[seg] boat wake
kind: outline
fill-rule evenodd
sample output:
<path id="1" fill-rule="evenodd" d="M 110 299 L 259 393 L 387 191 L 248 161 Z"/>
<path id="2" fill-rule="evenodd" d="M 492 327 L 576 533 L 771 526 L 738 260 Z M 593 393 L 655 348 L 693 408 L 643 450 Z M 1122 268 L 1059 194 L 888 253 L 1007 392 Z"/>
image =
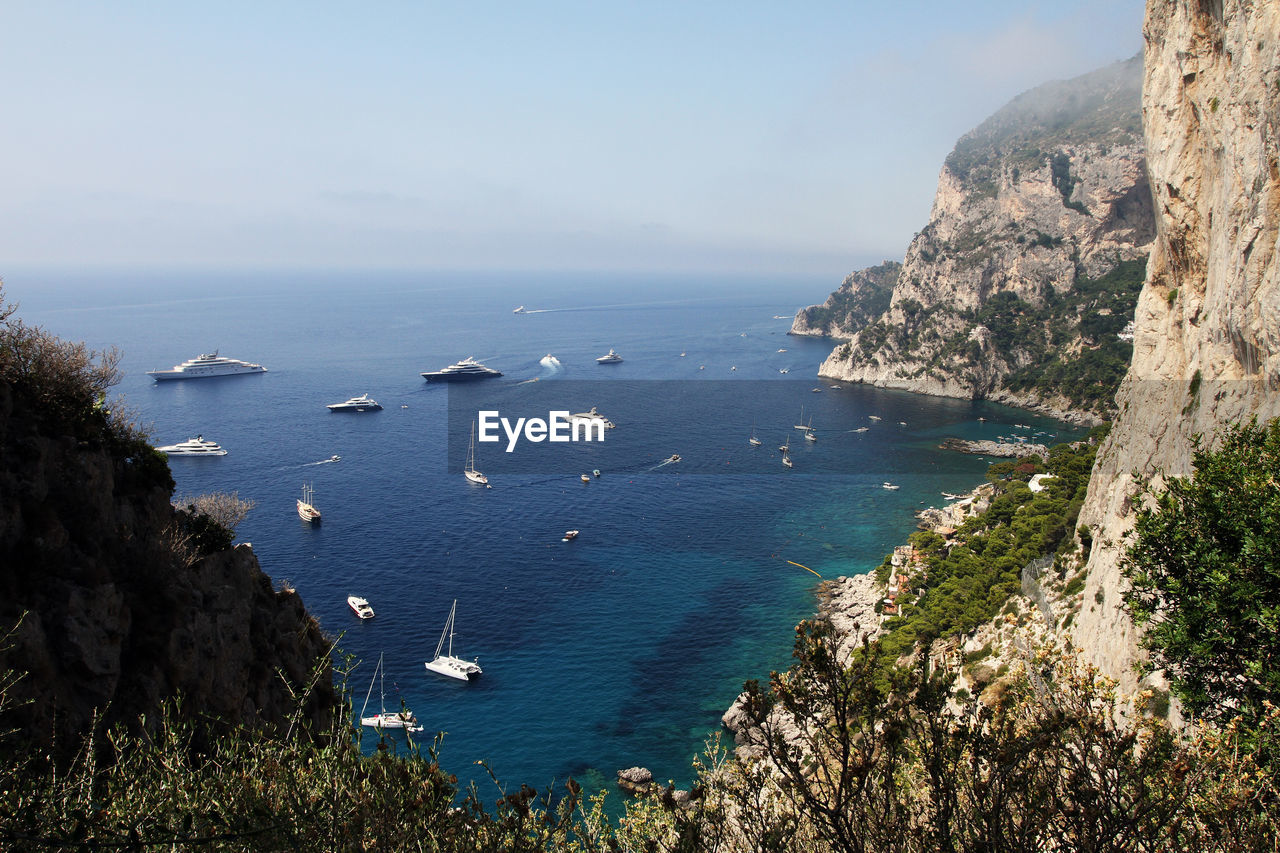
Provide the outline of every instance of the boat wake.
<path id="1" fill-rule="evenodd" d="M 557 369 L 562 366 L 560 360 L 551 354 L 548 354 L 541 359 L 539 363 L 545 367 L 552 369 Z"/>
<path id="2" fill-rule="evenodd" d="M 341 457 L 337 455 L 334 455 L 329 458 L 305 464 L 298 467 L 308 467 L 327 464 L 336 463 L 340 461 Z"/>

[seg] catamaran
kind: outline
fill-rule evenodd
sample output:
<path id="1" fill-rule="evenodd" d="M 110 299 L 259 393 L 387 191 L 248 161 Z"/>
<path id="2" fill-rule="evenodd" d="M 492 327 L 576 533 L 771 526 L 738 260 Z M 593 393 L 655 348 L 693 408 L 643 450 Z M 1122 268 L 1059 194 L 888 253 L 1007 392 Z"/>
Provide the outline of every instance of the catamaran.
<path id="1" fill-rule="evenodd" d="M 383 673 L 383 657 L 380 653 L 379 661 L 373 676 L 360 717 L 362 725 L 382 729 L 403 729 L 409 732 L 420 732 L 424 729 L 413 713 L 406 708 L 396 712 L 388 713 L 385 708 L 385 690 L 382 684 L 381 677 Z M 379 681 L 381 701 L 379 713 L 369 716 L 365 716 L 365 711 L 370 700 L 374 679 Z"/>
<path id="2" fill-rule="evenodd" d="M 423 664 L 427 670 L 466 681 L 483 673 L 477 661 L 467 661 L 454 656 L 452 650 L 456 609 L 456 599 L 455 599 L 437 647 L 434 659 Z M 446 638 L 448 643 L 446 649 Z"/>

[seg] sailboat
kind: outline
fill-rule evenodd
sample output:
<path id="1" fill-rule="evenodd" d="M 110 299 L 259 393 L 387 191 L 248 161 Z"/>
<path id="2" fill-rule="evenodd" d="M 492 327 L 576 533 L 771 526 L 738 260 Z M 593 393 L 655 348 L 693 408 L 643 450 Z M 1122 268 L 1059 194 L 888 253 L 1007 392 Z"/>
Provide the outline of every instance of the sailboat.
<path id="1" fill-rule="evenodd" d="M 424 666 L 427 670 L 465 681 L 482 674 L 482 670 L 476 661 L 468 661 L 455 657 L 452 649 L 456 608 L 456 599 L 455 599 L 432 661 L 425 662 Z M 448 643 L 447 650 L 445 644 L 447 638 Z"/>
<path id="2" fill-rule="evenodd" d="M 785 454 L 789 452 L 789 437 L 783 441 L 785 442 L 777 448 Z"/>
<path id="3" fill-rule="evenodd" d="M 486 476 L 475 468 L 475 424 L 472 422 L 471 435 L 468 456 L 464 471 L 464 475 L 469 482 L 489 486 Z"/>
<path id="4" fill-rule="evenodd" d="M 793 463 L 788 454 L 784 451 L 782 458 L 782 463 L 785 467 L 789 468 L 793 468 Z"/>
<path id="5" fill-rule="evenodd" d="M 321 523 L 321 514 L 319 510 L 313 506 L 313 487 L 309 484 L 302 485 L 302 496 L 297 502 L 297 511 L 299 516 L 302 520 L 314 525 Z"/>
<path id="6" fill-rule="evenodd" d="M 813 419 L 811 418 L 805 428 L 805 439 L 810 442 L 816 442 L 817 438 L 814 432 L 811 424 Z"/>
<path id="7" fill-rule="evenodd" d="M 749 439 L 749 444 L 752 446 L 761 446 L 762 444 L 761 440 L 757 437 L 755 424 L 753 421 L 753 428 L 752 433 Z"/>
<path id="8" fill-rule="evenodd" d="M 360 717 L 361 724 L 379 729 L 403 729 L 410 732 L 423 732 L 423 727 L 412 713 L 407 709 L 392 713 L 388 713 L 385 708 L 385 691 L 380 677 L 383 673 L 383 657 L 380 653 L 379 661 L 373 676 Z M 375 679 L 378 680 L 380 689 L 380 712 L 370 716 L 365 716 Z"/>

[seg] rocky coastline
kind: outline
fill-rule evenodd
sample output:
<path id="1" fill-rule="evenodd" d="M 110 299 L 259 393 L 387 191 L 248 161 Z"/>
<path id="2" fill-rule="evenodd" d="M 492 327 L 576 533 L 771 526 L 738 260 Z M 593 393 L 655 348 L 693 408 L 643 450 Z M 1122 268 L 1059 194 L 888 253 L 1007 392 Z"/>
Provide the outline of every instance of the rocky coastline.
<path id="1" fill-rule="evenodd" d="M 1033 455 L 1043 457 L 1047 456 L 1048 448 L 1043 444 L 1023 442 L 1000 442 L 988 440 L 966 440 L 952 437 L 946 439 L 939 445 L 942 449 L 974 455 L 1014 458 L 1020 458 Z"/>

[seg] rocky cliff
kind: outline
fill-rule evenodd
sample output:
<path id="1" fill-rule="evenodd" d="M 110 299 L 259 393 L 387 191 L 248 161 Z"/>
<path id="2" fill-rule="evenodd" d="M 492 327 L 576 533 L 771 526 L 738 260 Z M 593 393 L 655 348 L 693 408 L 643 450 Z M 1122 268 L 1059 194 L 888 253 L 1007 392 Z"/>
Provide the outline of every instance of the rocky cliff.
<path id="1" fill-rule="evenodd" d="M 334 708 L 327 640 L 293 591 L 275 591 L 248 545 L 228 548 L 230 533 L 198 524 L 169 504 L 173 485 L 164 457 L 114 421 L 58 360 L 68 351 L 52 338 L 0 324 L 0 549 L 0 635 L 12 631 L 0 651 L 0 669 L 26 673 L 8 693 L 5 726 L 17 726 L 33 742 L 74 743 L 97 713 L 105 723 L 151 717 L 163 699 L 182 695 L 184 713 L 247 725 L 283 724 L 295 709 L 294 695 L 316 678 L 319 686 L 303 713 L 320 724 Z"/>
<path id="2" fill-rule="evenodd" d="M 1135 684 L 1135 629 L 1121 608 L 1119 558 L 1141 481 L 1149 479 L 1158 487 L 1161 476 L 1188 474 L 1193 436 L 1203 435 L 1208 444 L 1224 424 L 1256 415 L 1265 419 L 1280 414 L 1280 275 L 1276 267 L 1280 230 L 1280 5 L 1239 0 L 1151 1 L 1147 10 L 1143 115 L 1157 232 L 1135 318 L 1133 362 L 1117 396 L 1118 418 L 1098 457 L 1080 519 L 1093 537 L 1083 604 L 1074 628 L 1075 639 L 1099 667 L 1131 689 Z"/>
<path id="3" fill-rule="evenodd" d="M 877 317 L 831 316 L 842 298 L 865 296 L 885 277 L 855 272 L 825 305 L 801 311 L 792 329 L 796 333 L 824 332 L 853 338 L 833 352 L 819 372 L 826 377 L 949 396 L 991 399 L 1058 412 L 1105 409 L 1129 359 L 1129 343 L 1121 337 L 1131 316 L 1153 227 L 1140 124 L 1141 61 L 1136 58 L 1073 80 L 1049 84 L 1023 94 L 961 139 L 943 166 L 929 223 L 912 241 L 894 279 L 889 307 Z"/>

